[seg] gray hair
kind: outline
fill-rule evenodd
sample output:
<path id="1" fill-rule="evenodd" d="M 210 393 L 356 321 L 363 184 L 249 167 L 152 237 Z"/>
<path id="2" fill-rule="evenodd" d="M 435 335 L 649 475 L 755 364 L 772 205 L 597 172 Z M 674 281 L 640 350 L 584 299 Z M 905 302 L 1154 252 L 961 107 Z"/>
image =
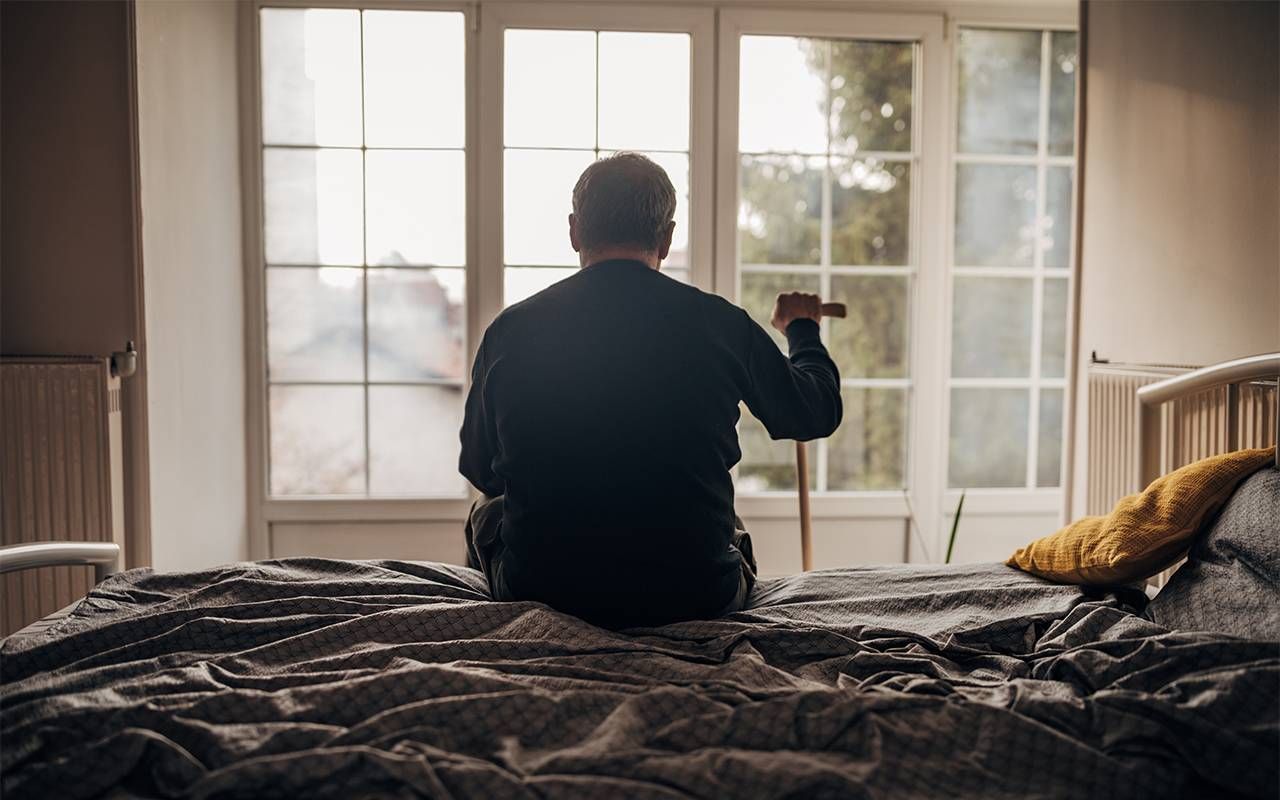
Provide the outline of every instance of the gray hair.
<path id="1" fill-rule="evenodd" d="M 650 159 L 637 153 L 621 152 L 590 164 L 584 171 L 574 187 L 572 201 L 580 246 L 587 249 L 610 245 L 633 245 L 656 251 L 666 226 L 674 219 L 676 196 L 672 182 L 664 170 Z"/>

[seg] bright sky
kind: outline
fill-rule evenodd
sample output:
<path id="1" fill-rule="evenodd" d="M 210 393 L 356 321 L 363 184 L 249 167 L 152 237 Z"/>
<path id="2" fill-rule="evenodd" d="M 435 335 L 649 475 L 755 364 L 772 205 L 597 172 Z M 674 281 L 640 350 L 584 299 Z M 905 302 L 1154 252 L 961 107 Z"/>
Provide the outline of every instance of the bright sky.
<path id="1" fill-rule="evenodd" d="M 822 77 L 811 71 L 798 39 L 773 36 L 744 36 L 740 45 L 740 102 L 739 149 L 743 152 L 784 152 L 825 153 L 827 149 L 827 122 L 823 107 L 826 91 Z"/>

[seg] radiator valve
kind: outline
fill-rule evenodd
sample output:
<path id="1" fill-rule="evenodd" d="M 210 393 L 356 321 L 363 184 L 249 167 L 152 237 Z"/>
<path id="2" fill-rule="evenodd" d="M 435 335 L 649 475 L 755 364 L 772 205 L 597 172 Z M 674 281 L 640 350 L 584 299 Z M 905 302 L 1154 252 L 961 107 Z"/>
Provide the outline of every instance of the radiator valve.
<path id="1" fill-rule="evenodd" d="M 112 353 L 110 361 L 112 374 L 119 377 L 130 377 L 136 372 L 137 364 L 137 350 L 133 340 L 128 340 L 124 351 L 116 351 Z"/>

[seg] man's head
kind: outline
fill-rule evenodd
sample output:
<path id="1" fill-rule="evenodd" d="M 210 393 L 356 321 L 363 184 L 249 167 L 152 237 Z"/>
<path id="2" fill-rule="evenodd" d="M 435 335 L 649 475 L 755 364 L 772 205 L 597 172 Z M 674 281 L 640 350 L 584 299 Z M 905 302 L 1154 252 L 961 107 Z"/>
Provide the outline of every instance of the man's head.
<path id="1" fill-rule="evenodd" d="M 643 261 L 655 268 L 668 254 L 672 239 L 676 198 L 674 187 L 663 169 L 644 155 L 624 152 L 594 162 L 582 173 L 573 191 L 573 212 L 569 217 L 571 243 L 583 266 L 613 258 L 629 258 Z"/>

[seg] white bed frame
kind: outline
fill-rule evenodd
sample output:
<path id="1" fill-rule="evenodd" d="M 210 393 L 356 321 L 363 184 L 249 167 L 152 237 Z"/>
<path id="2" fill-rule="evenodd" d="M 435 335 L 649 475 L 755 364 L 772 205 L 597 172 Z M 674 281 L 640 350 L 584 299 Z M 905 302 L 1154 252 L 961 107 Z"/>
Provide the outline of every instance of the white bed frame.
<path id="1" fill-rule="evenodd" d="M 1277 380 L 1274 432 L 1277 438 L 1275 465 L 1280 470 L 1280 352 L 1235 359 L 1199 369 L 1144 386 L 1137 390 L 1138 413 L 1137 440 L 1138 465 L 1137 486 L 1142 490 L 1162 474 L 1162 407 L 1166 403 L 1224 386 L 1228 388 L 1227 407 L 1228 446 L 1237 450 L 1241 445 L 1237 420 L 1239 409 L 1239 385 L 1261 380 Z M 1161 589 L 1186 559 L 1182 559 L 1147 580 L 1147 593 L 1152 596 Z"/>
<path id="2" fill-rule="evenodd" d="M 1245 357 L 1212 365 L 1141 387 L 1136 392 L 1139 409 L 1137 437 L 1138 467 L 1137 486 L 1141 489 L 1160 476 L 1162 459 L 1161 446 L 1161 412 L 1163 404 L 1209 390 L 1225 386 L 1228 390 L 1227 414 L 1228 442 L 1231 448 L 1240 448 L 1239 430 L 1236 421 L 1239 411 L 1238 390 L 1240 385 L 1260 380 L 1277 380 L 1275 433 L 1280 440 L 1280 352 Z M 1280 469 L 1280 446 L 1277 446 L 1276 465 Z"/>
<path id="3" fill-rule="evenodd" d="M 116 543 L 90 542 L 43 541 L 0 547 L 0 574 L 37 567 L 90 565 L 94 567 L 96 585 L 119 570 L 121 549 Z"/>

